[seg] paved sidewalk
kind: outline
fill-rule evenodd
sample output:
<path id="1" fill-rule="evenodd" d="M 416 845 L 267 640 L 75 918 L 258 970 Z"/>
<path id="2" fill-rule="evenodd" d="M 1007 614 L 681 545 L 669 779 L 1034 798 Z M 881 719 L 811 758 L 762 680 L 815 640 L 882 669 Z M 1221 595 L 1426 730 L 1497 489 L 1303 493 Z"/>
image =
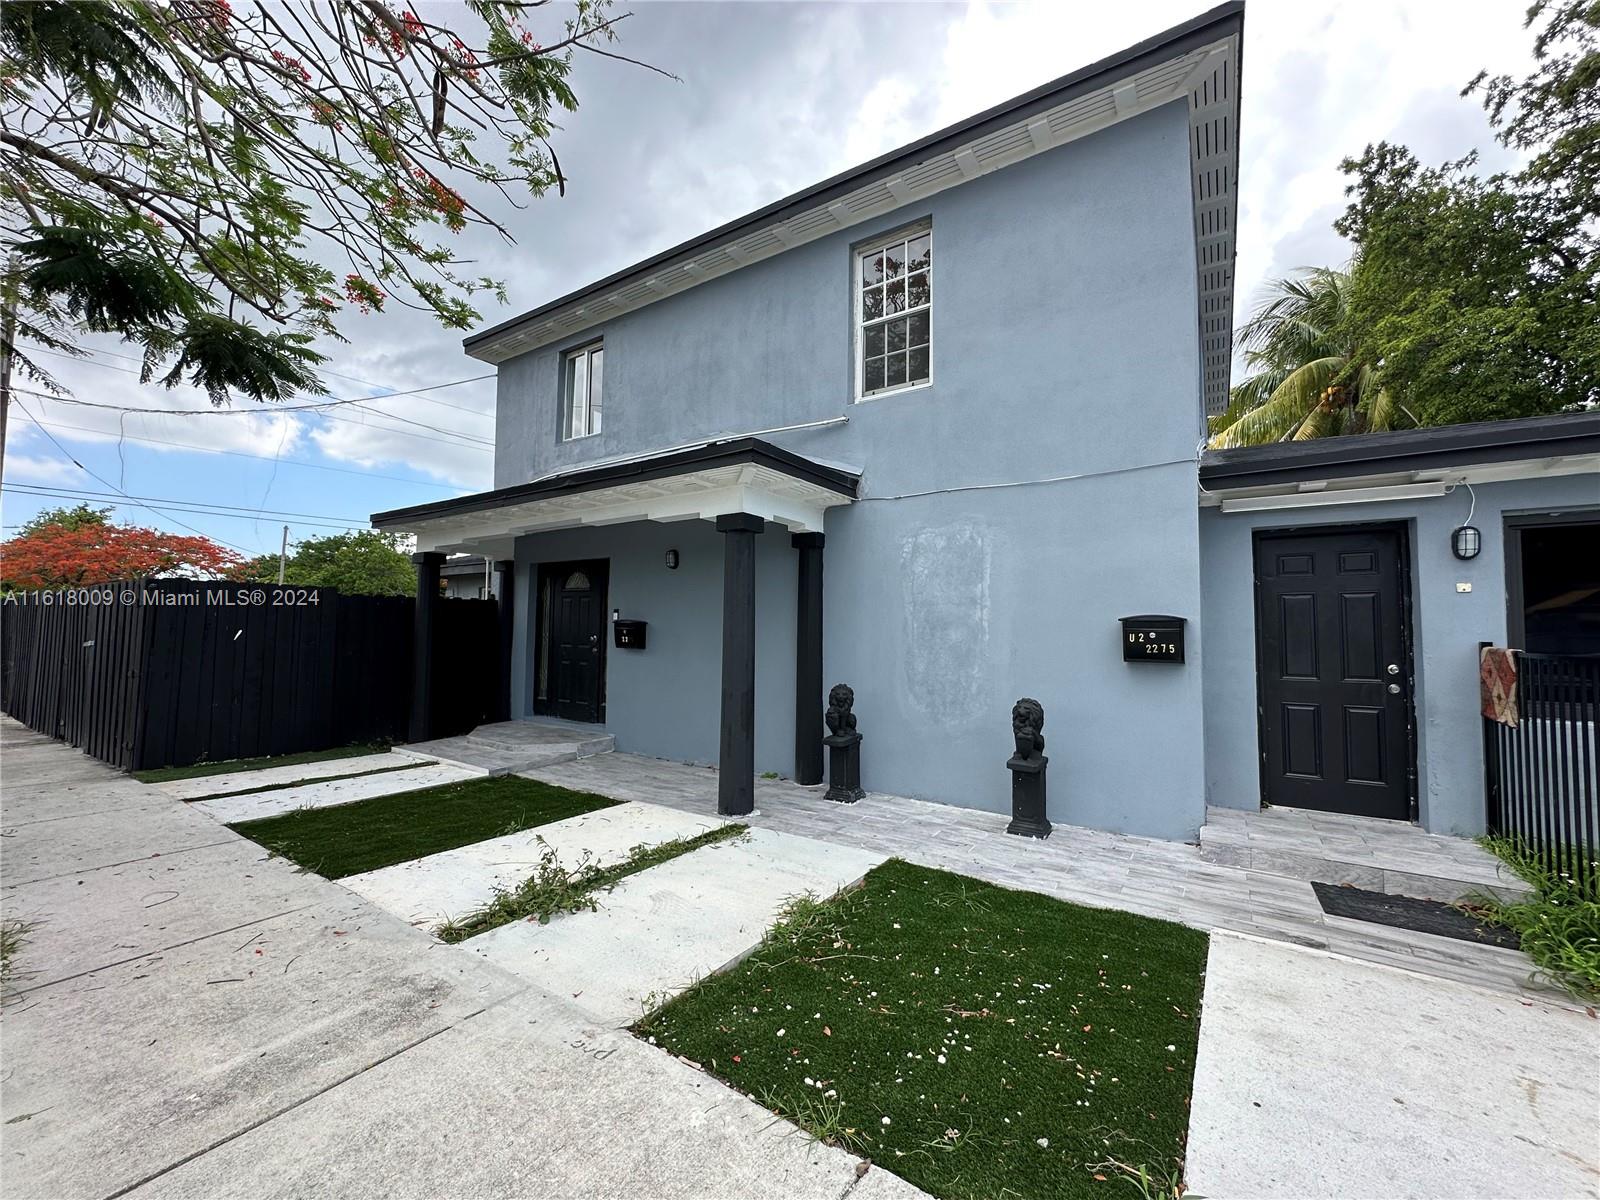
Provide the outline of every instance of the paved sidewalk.
<path id="1" fill-rule="evenodd" d="M 1210 943 L 1186 1164 L 1188 1196 L 1231 1200 L 1332 1195 L 1437 1200 L 1465 1197 L 1600 1197 L 1600 1021 L 1585 1013 L 1490 995 L 1480 989 L 1259 939 L 1219 933 Z"/>
<path id="2" fill-rule="evenodd" d="M 920 1194 L 877 1168 L 857 1177 L 858 1159 L 811 1141 L 721 1084 L 460 948 L 445 946 L 345 889 L 294 869 L 202 815 L 63 746 L 0 718 L 0 910 L 32 923 L 0 1021 L 0 1194 L 32 1198 L 358 1196 L 754 1197 L 883 1200 Z"/>

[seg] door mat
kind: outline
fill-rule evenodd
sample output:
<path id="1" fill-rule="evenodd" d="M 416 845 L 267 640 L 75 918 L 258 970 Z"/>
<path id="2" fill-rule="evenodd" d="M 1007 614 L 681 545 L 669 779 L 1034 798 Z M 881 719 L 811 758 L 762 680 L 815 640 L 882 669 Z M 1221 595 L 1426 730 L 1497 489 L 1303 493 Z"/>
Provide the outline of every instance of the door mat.
<path id="1" fill-rule="evenodd" d="M 1324 912 L 1332 915 L 1506 948 L 1520 949 L 1520 939 L 1514 930 L 1486 924 L 1450 904 L 1313 881 L 1312 886 Z"/>

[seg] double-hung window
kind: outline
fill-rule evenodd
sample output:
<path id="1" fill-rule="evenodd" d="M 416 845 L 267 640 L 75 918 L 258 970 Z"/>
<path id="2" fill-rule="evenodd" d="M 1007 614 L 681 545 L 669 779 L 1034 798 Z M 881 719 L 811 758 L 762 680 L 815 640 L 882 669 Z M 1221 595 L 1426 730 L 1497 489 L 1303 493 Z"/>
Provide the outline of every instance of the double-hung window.
<path id="1" fill-rule="evenodd" d="M 928 383 L 931 376 L 932 229 L 923 225 L 857 252 L 858 396 L 863 398 Z"/>
<path id="2" fill-rule="evenodd" d="M 564 404 L 563 437 L 567 439 L 586 437 L 601 432 L 602 422 L 603 344 L 596 342 L 566 353 L 564 368 Z"/>

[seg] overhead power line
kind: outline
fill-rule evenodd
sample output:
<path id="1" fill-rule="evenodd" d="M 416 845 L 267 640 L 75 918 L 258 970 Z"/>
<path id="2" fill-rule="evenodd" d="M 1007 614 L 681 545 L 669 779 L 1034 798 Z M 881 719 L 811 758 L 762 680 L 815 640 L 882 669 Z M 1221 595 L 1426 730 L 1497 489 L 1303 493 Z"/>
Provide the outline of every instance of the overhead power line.
<path id="1" fill-rule="evenodd" d="M 408 437 L 491 453 L 495 447 L 492 441 L 463 434 L 456 434 L 446 437 L 431 436 L 374 424 L 338 414 L 323 412 L 318 414 L 325 420 L 346 422 L 362 426 L 372 431 Z M 116 405 L 82 400 L 75 397 L 58 396 L 32 389 L 13 387 L 13 391 L 50 401 L 137 415 L 202 415 L 213 410 L 163 409 L 137 409 Z M 214 410 L 227 415 L 246 413 L 253 415 L 272 415 L 275 410 L 263 409 L 245 410 Z M 363 410 L 381 418 L 390 418 L 391 414 L 378 413 L 374 410 Z"/>
<path id="2" fill-rule="evenodd" d="M 326 369 L 318 368 L 321 374 L 355 383 L 391 394 L 408 394 L 396 392 L 387 392 L 388 385 Z M 423 397 L 425 402 L 486 418 L 492 418 L 494 413 L 449 403 L 432 397 Z M 85 351 L 88 355 L 101 355 L 138 363 L 144 362 L 140 357 L 99 348 L 92 348 Z M 70 360 L 85 361 L 95 365 L 108 366 L 112 365 L 95 363 L 93 359 L 58 351 L 34 348 L 33 352 L 43 353 Z M 483 375 L 434 385 L 438 390 L 494 377 L 491 375 Z M 140 374 L 143 372 L 111 367 L 133 374 Z M 372 397 L 379 400 L 386 396 Z"/>
<path id="3" fill-rule="evenodd" d="M 381 396 L 346 398 L 330 397 L 329 400 L 297 405 L 275 405 L 270 408 L 250 409 L 217 408 L 199 409 L 142 409 L 80 401 L 91 406 L 120 408 L 129 412 L 178 413 L 192 415 L 232 415 L 243 412 L 280 412 L 313 411 L 346 405 L 360 405 L 374 401 L 408 397 L 420 397 L 426 401 L 481 417 L 491 417 L 489 413 L 450 404 L 425 397 L 425 393 L 494 378 L 494 372 L 414 389 L 387 392 Z M 44 353 L 122 373 L 141 375 L 140 371 L 61 352 L 43 350 Z M 378 388 L 382 385 L 367 384 Z"/>
<path id="4" fill-rule="evenodd" d="M 70 491 L 81 494 L 85 499 L 95 499 L 117 497 L 128 500 L 188 507 L 195 510 L 215 509 L 250 514 L 256 517 L 265 516 L 300 518 L 348 524 L 366 524 L 366 518 L 352 518 L 341 515 L 319 514 L 273 510 L 244 505 L 235 505 L 183 498 L 139 496 L 120 491 L 103 493 L 85 489 L 58 487 L 54 485 L 22 483 L 5 485 L 8 490 L 13 487 L 38 491 Z"/>
<path id="5" fill-rule="evenodd" d="M 64 458 L 106 487 L 111 488 L 119 495 L 126 497 L 126 493 L 79 462 L 15 397 L 14 392 L 21 389 L 13 389 L 11 401 L 44 435 Z M 156 507 L 146 504 L 138 504 L 138 506 L 165 517 L 177 525 L 201 537 L 209 537 L 203 531 L 176 518 Z M 251 551 L 232 543 L 216 539 L 222 544 L 232 549 L 248 555 Z"/>
<path id="6" fill-rule="evenodd" d="M 57 422 L 43 421 L 38 423 L 55 429 L 88 433 L 146 444 L 183 449 L 209 454 L 219 454 L 278 464 L 347 474 L 366 479 L 380 479 L 445 490 L 460 490 L 453 485 L 310 462 L 302 459 L 277 457 L 209 447 L 191 443 L 152 438 L 133 434 L 115 434 L 88 426 Z"/>
<path id="7" fill-rule="evenodd" d="M 6 484 L 5 491 L 41 498 L 75 501 L 96 506 L 142 509 L 158 512 L 177 522 L 170 514 L 174 512 L 207 517 L 257 522 L 269 514 L 264 510 L 258 513 L 246 511 L 242 512 L 217 511 L 173 502 L 163 502 L 159 509 L 137 499 L 123 499 L 118 496 L 39 487 L 28 485 Z M 367 527 L 365 522 L 327 521 L 317 519 L 289 517 L 293 524 L 302 528 L 317 528 L 342 531 Z M 245 554 L 257 553 L 231 543 L 222 543 Z M 192 530 L 202 536 L 211 537 L 199 530 Z"/>

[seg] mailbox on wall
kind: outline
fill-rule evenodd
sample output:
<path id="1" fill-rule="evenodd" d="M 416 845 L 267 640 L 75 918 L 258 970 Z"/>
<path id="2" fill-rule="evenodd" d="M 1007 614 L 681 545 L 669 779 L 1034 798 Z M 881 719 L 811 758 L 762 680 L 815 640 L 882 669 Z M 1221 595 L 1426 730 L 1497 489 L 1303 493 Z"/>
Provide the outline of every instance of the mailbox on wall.
<path id="1" fill-rule="evenodd" d="M 1170 662 L 1181 663 L 1185 661 L 1184 639 L 1186 619 L 1178 616 L 1146 614 L 1121 618 L 1123 659 L 1128 662 Z"/>
<path id="2" fill-rule="evenodd" d="M 646 645 L 646 637 L 647 621 L 633 619 L 615 619 L 613 623 L 614 637 L 614 644 L 617 648 L 628 649 L 644 649 Z"/>

